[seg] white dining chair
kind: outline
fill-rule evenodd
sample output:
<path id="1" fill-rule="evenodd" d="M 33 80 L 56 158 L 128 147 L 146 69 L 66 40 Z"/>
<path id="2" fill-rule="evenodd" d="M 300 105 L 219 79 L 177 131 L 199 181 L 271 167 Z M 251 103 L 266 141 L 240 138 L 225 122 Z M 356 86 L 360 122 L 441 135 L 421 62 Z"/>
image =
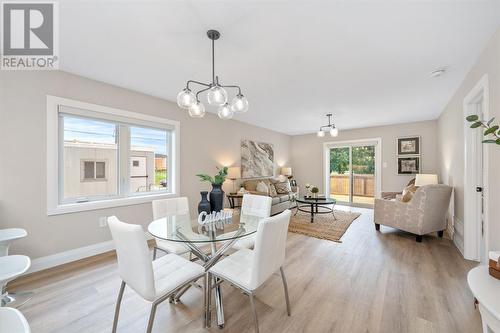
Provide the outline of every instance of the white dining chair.
<path id="1" fill-rule="evenodd" d="M 255 324 L 255 331 L 259 332 L 257 315 L 254 298 L 254 292 L 278 270 L 280 271 L 284 289 L 287 312 L 289 317 L 291 314 L 287 283 L 283 268 L 285 257 L 287 232 L 291 214 L 291 210 L 287 210 L 275 216 L 266 218 L 259 223 L 255 240 L 255 245 L 254 250 L 246 249 L 242 249 L 222 260 L 213 266 L 208 272 L 217 278 L 221 279 L 240 289 L 249 296 L 253 317 Z M 211 297 L 209 289 L 208 297 Z"/>
<path id="2" fill-rule="evenodd" d="M 268 196 L 245 194 L 242 200 L 241 213 L 240 211 L 242 223 L 245 221 L 245 215 L 256 217 L 264 219 L 270 216 L 272 204 L 272 198 Z M 255 241 L 255 233 L 237 240 L 232 247 L 233 249 L 238 250 L 246 248 L 248 249 L 253 248 Z"/>
<path id="3" fill-rule="evenodd" d="M 18 310 L 13 308 L 7 307 L 2 307 L 0 310 L 0 333 L 31 333 L 30 327 L 26 319 L 22 313 Z"/>
<path id="4" fill-rule="evenodd" d="M 19 228 L 8 228 L 6 229 L 0 229 L 0 256 L 4 256 L 8 255 L 9 248 L 12 242 L 18 239 L 23 238 L 27 236 L 27 234 L 26 230 Z"/>
<path id="5" fill-rule="evenodd" d="M 153 219 L 155 220 L 169 216 L 185 214 L 189 217 L 189 205 L 187 197 L 181 197 L 177 198 L 171 198 L 152 201 Z M 167 253 L 173 253 L 179 255 L 190 253 L 190 249 L 180 242 L 176 242 L 164 240 L 157 238 L 155 238 L 156 245 L 153 250 L 153 259 L 156 259 L 157 255 L 157 249 Z M 190 217 L 184 222 L 186 223 L 190 223 Z"/>
<path id="6" fill-rule="evenodd" d="M 32 298 L 34 292 L 26 292 L 8 293 L 6 288 L 8 282 L 13 280 L 23 274 L 30 268 L 31 264 L 30 258 L 24 255 L 8 255 L 6 256 L 0 257 L 0 286 L 1 290 L 0 299 L 0 306 L 18 307 L 22 305 L 27 301 Z"/>
<path id="7" fill-rule="evenodd" d="M 142 226 L 124 223 L 114 216 L 110 216 L 107 221 L 116 247 L 119 274 L 122 281 L 116 304 L 112 333 L 116 332 L 121 302 L 126 284 L 132 288 L 142 298 L 152 303 L 147 329 L 147 333 L 151 332 L 157 307 L 161 302 L 174 295 L 178 290 L 205 275 L 203 267 L 175 254 L 167 254 L 156 260 L 151 261 L 146 238 Z"/>

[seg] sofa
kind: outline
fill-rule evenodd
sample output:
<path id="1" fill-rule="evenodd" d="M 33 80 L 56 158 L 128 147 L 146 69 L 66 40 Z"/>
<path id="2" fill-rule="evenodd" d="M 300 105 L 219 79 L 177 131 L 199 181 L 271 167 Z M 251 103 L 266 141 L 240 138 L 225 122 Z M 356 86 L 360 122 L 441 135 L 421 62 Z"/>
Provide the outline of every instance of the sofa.
<path id="1" fill-rule="evenodd" d="M 295 199 L 299 196 L 299 191 L 298 186 L 291 186 L 288 179 L 261 178 L 259 179 L 255 179 L 247 180 L 243 181 L 242 185 L 247 192 L 251 194 L 270 196 L 272 199 L 271 216 L 282 212 L 287 209 L 294 208 L 296 205 Z M 275 190 L 277 185 L 285 185 L 280 187 L 288 187 L 289 191 L 286 193 L 279 193 Z M 259 182 L 263 182 L 267 186 L 268 190 L 266 191 L 258 191 L 257 189 Z"/>
<path id="2" fill-rule="evenodd" d="M 452 192 L 452 187 L 441 184 L 419 186 L 408 202 L 396 199 L 391 200 L 379 199 L 375 199 L 374 212 L 374 221 L 376 230 L 380 230 L 380 225 L 392 227 L 415 234 L 417 243 L 422 241 L 422 235 L 437 232 L 439 237 L 442 237 L 446 226 L 446 215 L 449 205 Z"/>

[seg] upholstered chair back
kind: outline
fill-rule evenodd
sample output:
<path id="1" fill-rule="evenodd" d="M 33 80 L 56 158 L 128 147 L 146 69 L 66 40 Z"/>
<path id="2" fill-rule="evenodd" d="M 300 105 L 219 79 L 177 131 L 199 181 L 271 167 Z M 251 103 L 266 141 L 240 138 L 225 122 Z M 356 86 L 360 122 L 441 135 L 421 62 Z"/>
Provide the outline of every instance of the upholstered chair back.
<path id="1" fill-rule="evenodd" d="M 154 200 L 152 203 L 153 213 L 153 217 L 155 220 L 169 216 L 174 215 L 186 214 L 189 215 L 189 205 L 187 197 L 180 197 L 176 198 L 171 198 L 158 200 Z"/>
<path id="2" fill-rule="evenodd" d="M 124 223 L 114 216 L 108 217 L 108 225 L 115 244 L 118 262 L 119 274 L 123 281 L 145 299 L 150 301 L 154 300 L 155 294 L 154 277 L 153 270 L 146 238 L 142 226 L 138 225 Z"/>
<path id="3" fill-rule="evenodd" d="M 250 286 L 252 290 L 257 288 L 263 283 L 283 265 L 285 260 L 286 243 L 288 227 L 291 215 L 291 211 L 287 209 L 281 213 L 272 217 L 269 217 L 261 221 L 258 226 L 254 249 L 254 258 L 250 280 Z"/>
<path id="4" fill-rule="evenodd" d="M 408 208 L 405 219 L 410 223 L 414 219 L 415 226 L 418 230 L 418 234 L 424 234 L 435 231 L 444 230 L 446 227 L 446 213 L 448 209 L 452 192 L 452 187 L 442 184 L 436 184 L 432 185 L 427 185 L 419 187 L 408 204 Z"/>
<path id="5" fill-rule="evenodd" d="M 242 201 L 241 214 L 244 215 L 249 215 L 264 218 L 270 217 L 272 202 L 272 198 L 268 196 L 245 194 Z"/>

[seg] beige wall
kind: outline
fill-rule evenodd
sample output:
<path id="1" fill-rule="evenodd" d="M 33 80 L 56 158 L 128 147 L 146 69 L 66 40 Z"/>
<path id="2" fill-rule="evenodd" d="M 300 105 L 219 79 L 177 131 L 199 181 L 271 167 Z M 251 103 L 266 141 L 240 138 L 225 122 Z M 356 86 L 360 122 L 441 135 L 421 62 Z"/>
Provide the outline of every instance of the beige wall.
<path id="1" fill-rule="evenodd" d="M 500 31 L 499 29 L 489 42 L 472 69 L 468 74 L 438 119 L 439 147 L 439 155 L 441 170 L 441 178 L 447 183 L 453 186 L 455 190 L 454 201 L 454 216 L 465 223 L 464 218 L 464 129 L 463 102 L 465 97 L 481 78 L 484 74 L 488 74 L 489 80 L 489 109 L 490 117 L 500 118 Z M 500 210 L 498 203 L 500 196 L 500 146 L 485 145 L 489 152 L 489 184 L 485 184 L 489 190 L 489 245 L 491 250 L 500 248 Z"/>
<path id="2" fill-rule="evenodd" d="M 0 76 L 0 228 L 17 226 L 24 228 L 30 233 L 28 237 L 15 243 L 12 249 L 12 253 L 23 253 L 36 258 L 109 240 L 109 230 L 98 227 L 98 219 L 103 216 L 116 215 L 125 221 L 145 225 L 152 219 L 151 204 L 145 204 L 47 217 L 46 212 L 46 98 L 47 94 L 177 120 L 181 122 L 181 194 L 189 197 L 192 213 L 196 211 L 200 190 L 209 189 L 209 185 L 200 183 L 194 175 L 199 172 L 216 173 L 215 165 L 239 165 L 240 153 L 240 139 L 252 139 L 274 144 L 276 166 L 289 165 L 290 137 L 285 135 L 235 121 L 222 121 L 210 113 L 203 119 L 192 119 L 174 104 L 160 99 L 62 72 L 43 72 L 1 71 Z M 224 188 L 231 189 L 229 181 Z"/>
<path id="3" fill-rule="evenodd" d="M 382 167 L 382 191 L 401 191 L 409 181 L 413 177 L 408 175 L 397 175 L 396 146 L 396 137 L 418 135 L 422 137 L 422 158 L 421 160 L 423 173 L 437 173 L 439 169 L 436 146 L 437 136 L 437 121 L 426 121 L 419 122 L 350 130 L 340 131 L 338 138 L 333 138 L 326 134 L 324 138 L 319 138 L 314 134 L 301 135 L 292 137 L 292 152 L 291 152 L 294 177 L 302 188 L 305 183 L 311 183 L 320 186 L 320 191 L 324 193 L 323 166 L 323 143 L 326 142 L 381 138 L 382 140 L 382 164 L 386 163 L 386 168 Z"/>

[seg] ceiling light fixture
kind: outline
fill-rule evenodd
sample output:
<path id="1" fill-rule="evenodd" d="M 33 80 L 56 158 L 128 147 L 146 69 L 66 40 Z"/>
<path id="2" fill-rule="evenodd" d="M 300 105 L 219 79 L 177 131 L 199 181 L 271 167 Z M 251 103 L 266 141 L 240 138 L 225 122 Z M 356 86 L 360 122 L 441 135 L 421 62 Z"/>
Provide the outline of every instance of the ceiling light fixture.
<path id="1" fill-rule="evenodd" d="M 199 99 L 200 93 L 207 92 L 207 102 L 211 105 L 218 107 L 218 116 L 222 119 L 231 119 L 235 113 L 243 113 L 247 111 L 249 107 L 248 101 L 241 91 L 240 87 L 236 85 L 224 85 L 220 84 L 219 79 L 215 74 L 214 44 L 216 40 L 220 38 L 220 33 L 215 30 L 210 30 L 206 32 L 208 37 L 212 42 L 212 83 L 205 83 L 193 80 L 188 80 L 186 84 L 186 88 L 181 91 L 177 96 L 177 103 L 180 108 L 188 109 L 189 116 L 196 118 L 202 118 L 205 114 L 205 106 Z M 231 88 L 238 89 L 238 93 L 228 104 L 228 94 L 224 88 Z M 190 90 L 190 84 L 196 84 L 205 87 L 195 93 Z"/>
<path id="2" fill-rule="evenodd" d="M 321 126 L 319 131 L 317 132 L 317 136 L 320 137 L 324 137 L 325 135 L 325 131 L 329 131 L 331 137 L 337 137 L 339 133 L 338 129 L 331 121 L 332 114 L 328 114 L 326 115 L 328 118 L 328 125 L 322 126 Z"/>
<path id="3" fill-rule="evenodd" d="M 444 75 L 446 72 L 446 68 L 442 67 L 444 68 L 439 68 L 429 73 L 429 75 L 431 78 L 435 78 Z"/>

